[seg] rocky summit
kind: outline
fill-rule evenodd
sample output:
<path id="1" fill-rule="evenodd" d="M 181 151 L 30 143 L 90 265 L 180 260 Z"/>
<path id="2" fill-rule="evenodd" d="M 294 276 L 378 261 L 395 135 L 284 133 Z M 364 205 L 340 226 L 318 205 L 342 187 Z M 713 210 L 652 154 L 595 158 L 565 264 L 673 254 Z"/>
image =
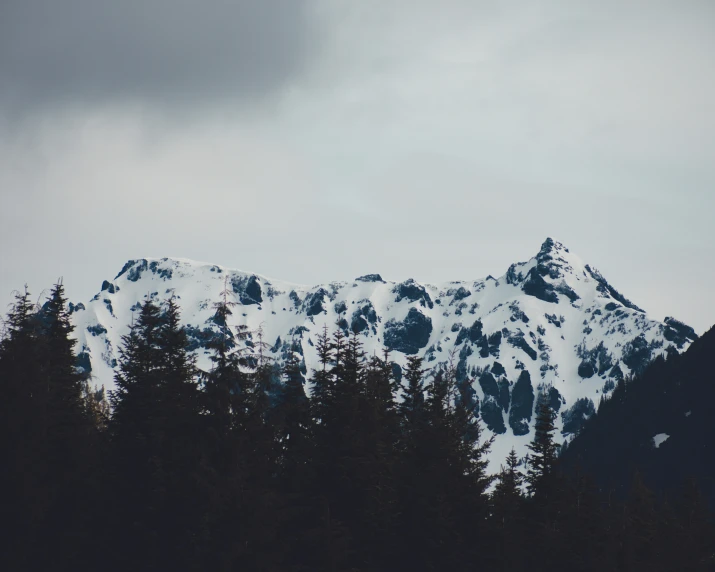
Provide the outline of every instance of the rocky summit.
<path id="1" fill-rule="evenodd" d="M 561 243 L 548 238 L 530 261 L 512 264 L 500 278 L 425 284 L 411 280 L 392 282 L 376 274 L 315 286 L 302 286 L 216 265 L 171 258 L 129 260 L 113 280 L 104 280 L 99 293 L 86 304 L 71 305 L 81 367 L 91 371 L 97 384 L 111 389 L 121 341 L 141 303 L 148 297 L 159 302 L 175 297 L 200 367 L 210 368 L 208 345 L 219 333 L 214 306 L 226 288 L 234 300 L 231 346 L 248 354 L 263 351 L 281 363 L 293 350 L 301 356 L 301 369 L 309 383 L 311 369 L 317 365 L 315 342 L 324 327 L 358 333 L 369 356 L 388 348 L 398 380 L 409 354 L 424 355 L 426 368 L 455 364 L 459 382 L 471 386 L 473 402 L 488 432 L 497 436 L 490 458 L 499 464 L 513 445 L 521 455 L 533 436 L 534 410 L 539 394 L 547 394 L 558 415 L 556 422 L 563 439 L 569 439 L 595 410 L 601 397 L 609 395 L 620 378 L 641 372 L 657 355 L 684 351 L 697 337 L 693 329 L 675 319 L 654 320 L 612 286 L 595 268 L 585 263 Z"/>

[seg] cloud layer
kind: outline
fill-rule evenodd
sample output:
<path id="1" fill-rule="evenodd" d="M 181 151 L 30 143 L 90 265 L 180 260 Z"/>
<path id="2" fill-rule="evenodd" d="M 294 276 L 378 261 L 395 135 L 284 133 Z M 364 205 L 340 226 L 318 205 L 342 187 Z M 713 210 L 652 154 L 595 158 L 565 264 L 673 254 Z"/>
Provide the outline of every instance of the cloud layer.
<path id="1" fill-rule="evenodd" d="M 214 0 L 202 2 L 187 0 L 36 0 L 4 0 L 0 11 L 0 97 L 17 112 L 26 112 L 36 107 L 66 103 L 92 104 L 126 100 L 150 101 L 159 105 L 196 104 L 198 100 L 225 98 L 243 101 L 266 96 L 285 86 L 305 65 L 317 36 L 312 30 L 305 0 Z"/>

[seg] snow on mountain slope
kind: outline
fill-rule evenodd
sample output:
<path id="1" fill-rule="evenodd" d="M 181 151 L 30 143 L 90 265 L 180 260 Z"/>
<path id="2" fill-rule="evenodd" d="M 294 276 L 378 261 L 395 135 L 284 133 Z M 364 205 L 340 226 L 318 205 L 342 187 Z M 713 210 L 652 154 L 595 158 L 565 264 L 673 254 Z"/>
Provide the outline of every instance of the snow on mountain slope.
<path id="1" fill-rule="evenodd" d="M 217 332 L 212 309 L 226 283 L 239 304 L 234 310 L 232 327 L 245 326 L 254 333 L 260 328 L 272 354 L 280 361 L 289 353 L 291 343 L 303 357 L 302 367 L 308 372 L 318 363 L 314 343 L 323 326 L 359 332 L 369 356 L 389 346 L 398 377 L 409 353 L 424 355 L 427 368 L 446 363 L 454 349 L 459 381 L 471 380 L 483 423 L 497 438 L 490 457 L 494 471 L 513 445 L 521 455 L 533 436 L 534 410 L 539 393 L 547 393 L 558 413 L 557 428 L 567 439 L 596 408 L 601 395 L 608 394 L 620 377 L 639 372 L 660 353 L 683 350 L 697 337 L 691 328 L 669 317 L 663 323 L 653 320 L 613 288 L 596 270 L 584 263 L 561 244 L 547 238 L 537 255 L 527 262 L 513 264 L 503 277 L 429 285 L 409 280 L 399 283 L 386 281 L 376 274 L 309 288 L 215 265 L 180 259 L 145 259 L 128 261 L 113 281 L 104 281 L 100 292 L 87 304 L 72 306 L 81 365 L 93 373 L 97 382 L 111 390 L 121 336 L 127 333 L 134 313 L 147 297 L 161 302 L 174 295 L 182 309 L 182 318 L 202 368 L 210 367 L 206 343 Z M 251 338 L 238 344 L 251 346 Z"/>

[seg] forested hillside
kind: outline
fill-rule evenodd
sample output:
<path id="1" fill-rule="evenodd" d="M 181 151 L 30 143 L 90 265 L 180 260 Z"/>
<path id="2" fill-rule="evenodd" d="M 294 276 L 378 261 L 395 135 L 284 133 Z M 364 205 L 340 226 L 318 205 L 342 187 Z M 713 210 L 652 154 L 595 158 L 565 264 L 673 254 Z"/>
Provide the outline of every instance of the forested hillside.
<path id="1" fill-rule="evenodd" d="M 485 436 L 468 385 L 460 384 L 453 362 L 429 370 L 420 356 L 410 356 L 400 382 L 395 377 L 388 352 L 366 356 L 359 335 L 323 329 L 316 341 L 317 367 L 307 372 L 312 389 L 306 394 L 298 353 L 292 346 L 284 367 L 276 367 L 258 336 L 250 353 L 238 351 L 229 343 L 228 324 L 235 307 L 225 292 L 212 306 L 219 333 L 209 345 L 211 367 L 198 370 L 175 298 L 141 303 L 129 332 L 122 338 L 113 390 L 108 397 L 92 392 L 73 349 L 72 326 L 61 283 L 39 309 L 31 304 L 28 292 L 17 294 L 0 346 L 0 504 L 5 525 L 0 542 L 1 570 L 167 570 L 306 571 L 643 570 L 712 570 L 714 545 L 710 517 L 693 488 L 666 504 L 654 502 L 652 492 L 639 482 L 625 502 L 599 493 L 585 474 L 567 478 L 560 467 L 554 411 L 548 398 L 539 399 L 528 459 L 522 461 L 512 450 L 498 475 L 487 474 L 485 456 L 493 441 Z"/>
<path id="2" fill-rule="evenodd" d="M 563 463 L 569 467 L 577 466 L 595 478 L 602 487 L 624 494 L 637 472 L 649 486 L 673 496 L 687 479 L 695 478 L 699 487 L 707 497 L 711 507 L 715 509 L 715 327 L 692 344 L 684 354 L 670 353 L 667 358 L 659 357 L 640 376 L 619 382 L 610 397 L 602 402 L 596 415 L 591 418 L 563 455 Z"/>

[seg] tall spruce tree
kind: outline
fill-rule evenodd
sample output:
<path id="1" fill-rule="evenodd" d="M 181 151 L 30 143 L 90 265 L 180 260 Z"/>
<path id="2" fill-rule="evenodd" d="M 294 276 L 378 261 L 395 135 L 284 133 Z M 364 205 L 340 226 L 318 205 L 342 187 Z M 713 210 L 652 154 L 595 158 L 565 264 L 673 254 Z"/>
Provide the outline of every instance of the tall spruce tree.
<path id="1" fill-rule="evenodd" d="M 229 320 L 236 305 L 229 290 L 225 287 L 218 302 L 214 304 L 215 312 L 212 320 L 219 326 L 219 335 L 210 340 L 212 368 L 202 375 L 205 412 L 207 461 L 211 471 L 208 480 L 211 494 L 207 507 L 207 521 L 210 534 L 206 560 L 210 567 L 220 570 L 251 566 L 256 557 L 255 534 L 249 513 L 254 510 L 253 488 L 249 481 L 253 468 L 254 448 L 249 431 L 255 396 L 255 378 L 250 369 L 251 361 L 237 342 L 248 339 L 251 334 L 244 326 L 230 325 Z"/>
<path id="2" fill-rule="evenodd" d="M 313 422 L 309 400 L 304 390 L 304 381 L 298 356 L 302 349 L 299 341 L 293 338 L 283 374 L 284 381 L 271 415 L 271 421 L 277 428 L 278 459 L 277 466 L 277 488 L 279 500 L 277 543 L 281 548 L 282 560 L 287 570 L 307 570 L 320 569 L 322 545 L 318 498 L 315 480 L 315 449 L 313 437 Z"/>
<path id="3" fill-rule="evenodd" d="M 399 406 L 402 422 L 405 427 L 405 432 L 408 432 L 411 428 L 415 426 L 419 418 L 424 415 L 424 406 L 425 402 L 423 381 L 423 377 L 425 372 L 422 368 L 423 364 L 423 359 L 417 355 L 412 355 L 407 357 L 407 366 L 404 375 L 406 384 L 403 388 L 403 399 Z"/>
<path id="4" fill-rule="evenodd" d="M 76 358 L 73 349 L 77 341 L 70 337 L 75 327 L 71 324 L 63 285 L 60 280 L 53 288 L 50 295 L 41 312 L 41 319 L 43 327 L 45 358 L 47 362 L 46 372 L 51 399 L 52 417 L 51 424 L 53 433 L 61 440 L 66 432 L 70 434 L 69 441 L 76 435 L 78 430 L 85 430 L 86 412 L 82 397 L 83 388 L 81 375 L 76 368 Z"/>
<path id="5" fill-rule="evenodd" d="M 496 484 L 491 496 L 492 506 L 491 524 L 498 540 L 493 545 L 492 556 L 493 568 L 505 571 L 521 570 L 526 560 L 523 548 L 524 536 L 528 536 L 523 511 L 523 504 L 524 500 L 521 489 L 523 481 L 523 475 L 519 468 L 519 461 L 515 449 L 512 448 L 496 478 Z"/>
<path id="6" fill-rule="evenodd" d="M 160 399 L 161 372 L 163 359 L 160 334 L 162 319 L 159 307 L 148 300 L 141 307 L 139 315 L 127 335 L 123 336 L 123 344 L 119 350 L 118 368 L 115 374 L 115 390 L 110 393 L 110 401 L 114 409 L 110 425 L 111 445 L 111 522 L 114 526 L 108 535 L 124 547 L 115 564 L 116 569 L 121 569 L 139 558 L 148 565 L 160 566 L 161 557 L 156 548 L 156 539 L 161 528 L 162 492 L 164 488 L 161 461 L 163 433 L 159 418 L 162 414 Z"/>
<path id="7" fill-rule="evenodd" d="M 198 383 L 198 371 L 195 364 L 195 357 L 187 352 L 188 341 L 186 333 L 180 322 L 180 310 L 173 296 L 166 303 L 162 313 L 159 334 L 159 347 L 163 356 L 159 367 L 158 408 L 157 412 L 159 444 L 158 458 L 159 462 L 162 510 L 161 528 L 157 538 L 157 546 L 164 554 L 164 562 L 180 566 L 200 566 L 207 534 L 205 523 L 206 500 L 209 495 L 206 468 L 206 457 L 204 431 L 205 421 Z"/>
<path id="8" fill-rule="evenodd" d="M 84 391 L 85 379 L 76 366 L 75 346 L 76 340 L 71 337 L 74 327 L 71 323 L 63 285 L 60 280 L 53 288 L 48 299 L 38 313 L 41 330 L 40 354 L 43 365 L 43 385 L 48 393 L 47 418 L 47 481 L 45 488 L 50 491 L 51 503 L 45 525 L 49 542 L 47 547 L 69 565 L 81 566 L 87 553 L 82 543 L 92 525 L 91 519 L 93 511 L 101 502 L 97 485 L 97 473 L 99 434 L 90 414 L 92 403 Z M 62 528 L 66 533 L 61 540 L 51 532 Z"/>
<path id="9" fill-rule="evenodd" d="M 6 318 L 4 335 L 0 344 L 0 449 L 2 456 L 0 467 L 0 489 L 5 533 L 0 536 L 0 560 L 3 569 L 31 569 L 37 564 L 31 540 L 38 534 L 45 520 L 50 502 L 50 491 L 46 489 L 47 468 L 47 428 L 48 394 L 40 350 L 41 334 L 35 309 L 26 286 L 24 292 L 15 292 L 15 301 Z"/>
<path id="10" fill-rule="evenodd" d="M 491 440 L 481 441 L 481 427 L 475 418 L 473 409 L 462 407 L 456 398 L 456 378 L 454 368 L 447 364 L 447 368 L 440 368 L 427 383 L 427 398 L 424 408 L 424 421 L 403 426 L 400 479 L 401 538 L 400 545 L 404 547 L 401 557 L 413 568 L 426 569 L 441 567 L 457 570 L 465 569 L 466 562 L 478 554 L 485 528 L 488 504 L 486 490 L 491 478 L 485 473 L 486 463 L 484 456 L 491 445 Z M 419 364 L 413 359 L 412 374 L 416 377 L 412 387 L 417 387 Z"/>
<path id="11" fill-rule="evenodd" d="M 519 468 L 520 463 L 514 448 L 512 447 L 505 461 L 506 466 L 502 466 L 500 472 L 496 478 L 496 484 L 492 496 L 492 501 L 494 508 L 495 519 L 498 525 L 504 528 L 508 523 L 516 515 L 523 497 L 521 489 L 524 477 Z"/>
<path id="12" fill-rule="evenodd" d="M 307 471 L 312 462 L 313 455 L 311 446 L 313 427 L 309 401 L 304 389 L 304 380 L 300 370 L 300 363 L 296 355 L 296 342 L 292 341 L 290 353 L 284 368 L 284 382 L 278 398 L 273 417 L 278 428 L 279 436 L 279 461 L 281 478 L 293 485 L 298 486 L 308 478 Z"/>
<path id="13" fill-rule="evenodd" d="M 318 334 L 315 346 L 318 360 L 318 366 L 313 372 L 312 380 L 311 405 L 313 416 L 317 423 L 322 426 L 326 422 L 335 397 L 334 379 L 330 371 L 330 365 L 333 359 L 333 350 L 328 333 L 327 324 L 323 328 L 322 333 Z"/>
<path id="14" fill-rule="evenodd" d="M 318 360 L 318 366 L 312 374 L 311 408 L 314 425 L 314 437 L 315 491 L 318 510 L 319 528 L 313 533 L 317 538 L 321 560 L 318 569 L 337 570 L 345 564 L 351 541 L 350 535 L 341 519 L 340 511 L 336 504 L 336 489 L 341 438 L 337 430 L 337 424 L 342 422 L 338 413 L 340 394 L 338 389 L 339 379 L 338 373 L 343 369 L 344 335 L 338 337 L 337 344 L 331 339 L 326 325 L 318 336 L 315 344 Z"/>
<path id="15" fill-rule="evenodd" d="M 67 309 L 63 286 L 60 281 L 53 289 L 46 303 L 38 310 L 29 300 L 29 291 L 16 295 L 16 302 L 8 316 L 5 334 L 0 344 L 0 444 L 4 459 L 0 475 L 0 487 L 6 496 L 2 503 L 6 517 L 13 522 L 12 533 L 3 537 L 9 542 L 5 550 L 0 550 L 9 567 L 31 568 L 47 566 L 51 557 L 70 567 L 85 567 L 93 547 L 82 549 L 82 542 L 93 526 L 94 509 L 102 502 L 97 491 L 98 435 L 85 406 L 83 395 L 83 377 L 78 373 L 71 335 L 73 330 Z M 33 550 L 25 544 L 32 538 L 44 538 L 45 553 Z"/>
<path id="16" fill-rule="evenodd" d="M 359 543 L 371 547 L 363 553 L 362 565 L 368 569 L 393 568 L 398 565 L 394 547 L 397 540 L 398 515 L 397 482 L 397 446 L 399 431 L 396 397 L 397 386 L 393 374 L 389 351 L 385 350 L 381 357 L 374 356 L 367 361 L 359 395 L 358 416 L 356 425 L 355 478 L 358 488 L 362 490 L 362 499 L 359 509 Z M 353 347 L 358 335 L 354 333 L 350 340 Z"/>
<path id="17" fill-rule="evenodd" d="M 531 452 L 528 458 L 528 468 L 526 478 L 528 494 L 533 497 L 538 494 L 547 495 L 551 492 L 552 486 L 551 480 L 558 454 L 558 446 L 554 441 L 554 435 L 555 429 L 554 422 L 556 415 L 551 406 L 546 394 L 542 393 L 537 404 L 537 413 L 535 423 L 535 432 L 533 440 L 527 447 Z"/>
<path id="18" fill-rule="evenodd" d="M 188 354 L 186 334 L 180 324 L 178 307 L 172 298 L 164 311 L 149 299 L 142 305 L 139 317 L 123 340 L 115 382 L 117 389 L 111 395 L 114 411 L 111 425 L 113 488 L 117 502 L 114 507 L 117 529 L 113 533 L 130 549 L 124 556 L 135 559 L 139 553 L 148 568 L 169 565 L 185 569 L 196 565 L 205 535 L 201 485 L 202 445 L 200 440 L 202 419 L 194 361 Z M 119 567 L 126 565 L 120 558 L 117 563 Z"/>

